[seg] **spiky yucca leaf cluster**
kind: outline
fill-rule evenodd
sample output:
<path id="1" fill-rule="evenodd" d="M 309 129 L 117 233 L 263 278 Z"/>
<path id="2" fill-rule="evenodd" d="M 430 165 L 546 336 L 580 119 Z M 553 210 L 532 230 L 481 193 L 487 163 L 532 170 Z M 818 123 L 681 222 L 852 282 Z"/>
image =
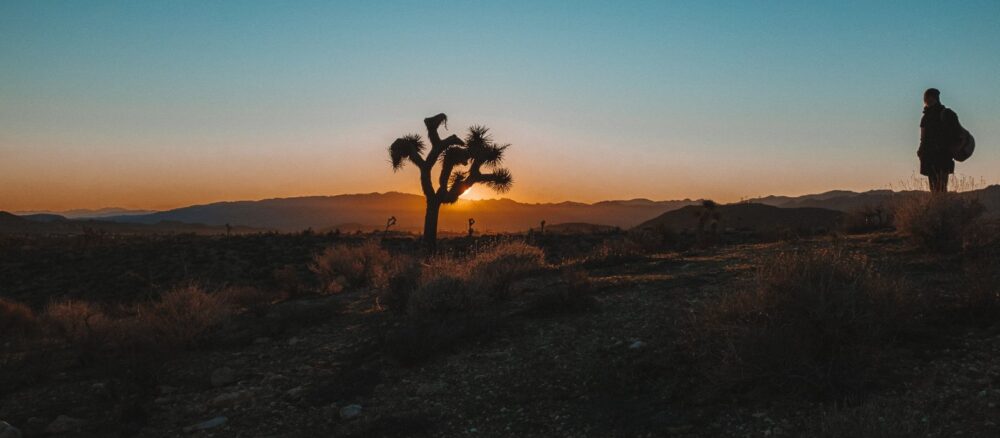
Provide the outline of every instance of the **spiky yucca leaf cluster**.
<path id="1" fill-rule="evenodd" d="M 443 114 L 425 119 L 431 150 L 425 156 L 426 145 L 418 134 L 411 134 L 397 139 L 389 148 L 391 163 L 394 170 L 398 170 L 404 166 L 406 162 L 411 162 L 420 169 L 422 188 L 426 197 L 439 203 L 448 204 L 456 202 L 461 195 L 475 184 L 481 183 L 500 193 L 509 191 L 514 181 L 509 170 L 501 167 L 508 144 L 498 144 L 492 138 L 487 127 L 478 125 L 472 126 L 463 140 L 454 135 L 442 140 L 437 133 L 438 127 L 447 122 L 447 117 Z M 433 168 L 439 161 L 441 165 L 437 189 L 432 185 L 430 177 Z"/>

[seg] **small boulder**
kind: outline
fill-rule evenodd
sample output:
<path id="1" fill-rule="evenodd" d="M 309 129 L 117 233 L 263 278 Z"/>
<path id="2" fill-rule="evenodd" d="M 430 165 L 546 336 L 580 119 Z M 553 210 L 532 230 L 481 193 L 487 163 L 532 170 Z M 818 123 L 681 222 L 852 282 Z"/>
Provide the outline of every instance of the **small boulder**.
<path id="1" fill-rule="evenodd" d="M 222 394 L 214 398 L 210 403 L 213 406 L 219 407 L 236 404 L 242 401 L 247 400 L 253 397 L 253 394 L 249 391 L 244 390 L 242 391 L 238 391 Z"/>
<path id="2" fill-rule="evenodd" d="M 355 404 L 351 404 L 340 409 L 339 412 L 341 418 L 345 420 L 349 420 L 358 417 L 362 412 L 362 406 Z"/>
<path id="3" fill-rule="evenodd" d="M 640 340 L 636 340 L 629 345 L 629 349 L 636 350 L 643 349 L 646 345 L 646 343 Z"/>
<path id="4" fill-rule="evenodd" d="M 210 429 L 222 426 L 228 422 L 228 418 L 224 416 L 218 416 L 213 418 L 197 424 L 186 427 L 184 429 L 185 432 L 192 432 L 202 430 Z"/>
<path id="5" fill-rule="evenodd" d="M 233 369 L 226 367 L 222 367 L 213 371 L 210 379 L 213 387 L 222 387 L 236 382 L 236 377 L 235 372 Z"/>
<path id="6" fill-rule="evenodd" d="M 0 421 L 0 438 L 21 438 L 22 436 L 21 431 L 15 427 L 4 421 Z"/>
<path id="7" fill-rule="evenodd" d="M 84 420 L 79 419 L 67 416 L 68 415 L 60 415 L 45 428 L 45 432 L 51 434 L 58 434 L 78 431 L 82 429 L 86 423 Z"/>

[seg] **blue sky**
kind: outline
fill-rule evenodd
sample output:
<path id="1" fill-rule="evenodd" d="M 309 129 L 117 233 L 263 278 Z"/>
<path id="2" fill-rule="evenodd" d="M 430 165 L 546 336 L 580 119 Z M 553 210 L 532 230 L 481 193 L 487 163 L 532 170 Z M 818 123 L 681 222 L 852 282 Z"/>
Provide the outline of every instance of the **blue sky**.
<path id="1" fill-rule="evenodd" d="M 421 118 L 445 111 L 456 133 L 477 122 L 492 126 L 498 140 L 513 143 L 508 164 L 517 180 L 510 197 L 531 202 L 645 197 L 657 199 L 710 197 L 725 201 L 766 194 L 798 194 L 830 190 L 883 188 L 910 178 L 917 167 L 915 152 L 922 90 L 934 85 L 977 138 L 979 151 L 957 172 L 997 183 L 1000 102 L 1000 1 L 819 2 L 737 1 L 662 2 L 412 2 L 12 1 L 0 1 L 0 210 L 115 206 L 161 208 L 219 200 L 394 190 L 417 192 L 413 170 L 391 173 L 384 148 L 398 136 L 421 129 Z"/>

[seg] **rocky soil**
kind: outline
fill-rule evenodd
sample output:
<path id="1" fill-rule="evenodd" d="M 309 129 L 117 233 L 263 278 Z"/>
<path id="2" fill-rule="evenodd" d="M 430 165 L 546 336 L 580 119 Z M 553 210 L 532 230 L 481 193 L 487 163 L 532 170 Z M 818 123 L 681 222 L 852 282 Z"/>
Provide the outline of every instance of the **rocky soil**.
<path id="1" fill-rule="evenodd" d="M 783 397 L 761 398 L 732 393 L 703 379 L 691 355 L 687 327 L 703 301 L 745 286 L 759 255 L 805 246 L 829 245 L 828 239 L 732 246 L 683 254 L 662 254 L 642 260 L 591 269 L 594 305 L 576 311 L 537 312 L 536 299 L 561 281 L 557 273 L 544 273 L 518 282 L 516 296 L 486 334 L 416 364 L 403 364 L 393 358 L 384 339 L 397 320 L 379 309 L 371 292 L 361 291 L 332 297 L 297 300 L 276 305 L 262 316 L 246 315 L 216 334 L 211 345 L 170 358 L 146 375 L 118 375 L 116 370 L 67 362 L 53 372 L 35 373 L 25 367 L 20 382 L 5 380 L 0 399 L 0 437 L 35 436 L 349 437 L 532 436 L 542 437 L 723 436 L 739 437 L 830 436 L 861 430 L 888 430 L 883 436 L 1000 436 L 1000 325 L 969 327 L 932 327 L 892 352 L 887 376 L 863 396 L 840 402 Z M 902 242 L 890 235 L 850 237 L 841 244 L 893 264 L 926 293 L 947 286 L 948 267 L 916 255 Z M 45 357 L 46 362 L 59 363 L 59 354 Z"/>

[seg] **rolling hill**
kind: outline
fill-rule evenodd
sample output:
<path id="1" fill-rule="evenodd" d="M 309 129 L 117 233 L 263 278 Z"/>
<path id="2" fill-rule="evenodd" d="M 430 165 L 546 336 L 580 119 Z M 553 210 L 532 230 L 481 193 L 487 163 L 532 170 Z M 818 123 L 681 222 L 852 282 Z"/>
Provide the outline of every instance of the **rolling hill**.
<path id="1" fill-rule="evenodd" d="M 743 229 L 761 231 L 787 229 L 800 230 L 833 229 L 846 213 L 828 209 L 807 207 L 791 208 L 783 208 L 762 204 L 748 203 L 720 205 L 715 209 L 719 214 L 719 229 Z M 697 230 L 700 215 L 705 209 L 701 206 L 687 206 L 679 209 L 667 212 L 636 227 L 640 229 L 663 227 L 679 230 Z"/>
<path id="2" fill-rule="evenodd" d="M 281 198 L 256 201 L 224 202 L 193 206 L 144 215 L 133 215 L 108 218 L 119 222 L 154 224 L 163 221 L 173 221 L 213 225 L 236 224 L 285 231 L 297 231 L 309 228 L 324 230 L 336 228 L 343 224 L 350 224 L 352 229 L 381 229 L 389 216 L 395 216 L 398 222 L 395 230 L 418 232 L 422 230 L 425 202 L 423 196 L 393 192 L 316 197 Z M 465 232 L 469 217 L 476 218 L 476 229 L 482 232 L 504 232 L 523 231 L 533 227 L 537 228 L 543 219 L 551 224 L 564 223 L 587 223 L 628 228 L 670 210 L 697 203 L 691 200 L 667 201 L 654 201 L 642 199 L 623 201 L 607 201 L 591 204 L 572 202 L 533 204 L 517 202 L 509 199 L 461 200 L 456 204 L 442 207 L 439 226 L 442 231 Z"/>
<path id="3" fill-rule="evenodd" d="M 153 224 L 133 223 L 122 223 L 103 220 L 85 219 L 72 219 L 57 215 L 49 214 L 37 214 L 21 216 L 0 210 L 0 234 L 33 235 L 43 234 L 66 235 L 84 234 L 89 232 L 116 234 L 155 234 L 178 233 L 211 234 L 225 234 L 227 229 L 223 226 L 213 226 L 201 224 L 184 223 L 173 221 L 165 221 Z M 264 231 L 249 227 L 233 227 L 231 231 L 236 234 Z"/>

